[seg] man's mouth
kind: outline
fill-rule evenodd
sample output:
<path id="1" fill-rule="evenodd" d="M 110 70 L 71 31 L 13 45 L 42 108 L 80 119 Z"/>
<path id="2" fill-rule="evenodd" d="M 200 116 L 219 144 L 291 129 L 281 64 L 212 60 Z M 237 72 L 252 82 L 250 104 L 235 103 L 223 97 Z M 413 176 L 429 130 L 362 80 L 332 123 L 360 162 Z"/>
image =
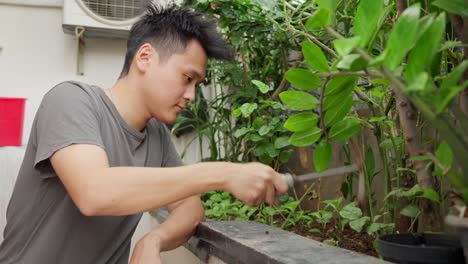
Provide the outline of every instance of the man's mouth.
<path id="1" fill-rule="evenodd" d="M 176 105 L 177 108 L 181 111 L 183 111 L 185 107 L 180 105 Z"/>

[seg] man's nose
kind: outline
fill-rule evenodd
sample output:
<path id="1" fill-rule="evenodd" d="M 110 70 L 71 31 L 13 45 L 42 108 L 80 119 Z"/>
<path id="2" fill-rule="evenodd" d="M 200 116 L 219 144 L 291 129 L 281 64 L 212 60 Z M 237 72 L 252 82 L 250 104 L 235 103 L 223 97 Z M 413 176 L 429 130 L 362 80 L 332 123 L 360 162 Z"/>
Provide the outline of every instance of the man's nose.
<path id="1" fill-rule="evenodd" d="M 195 99 L 195 94 L 196 86 L 194 85 L 187 89 L 184 95 L 184 99 L 188 101 L 189 102 L 193 102 Z"/>

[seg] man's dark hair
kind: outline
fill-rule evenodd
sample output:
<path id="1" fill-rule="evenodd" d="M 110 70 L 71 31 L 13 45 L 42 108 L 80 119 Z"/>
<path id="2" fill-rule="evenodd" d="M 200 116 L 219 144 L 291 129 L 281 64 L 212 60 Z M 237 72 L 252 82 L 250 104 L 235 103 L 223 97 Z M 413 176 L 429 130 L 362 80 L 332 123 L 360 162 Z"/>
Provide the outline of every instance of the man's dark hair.
<path id="1" fill-rule="evenodd" d="M 119 78 L 125 77 L 128 73 L 133 59 L 138 49 L 145 43 L 150 43 L 157 51 L 163 61 L 170 57 L 172 54 L 184 51 L 188 43 L 192 40 L 197 40 L 201 45 L 209 58 L 221 60 L 227 60 L 231 59 L 231 53 L 226 42 L 217 31 L 215 22 L 207 20 L 201 13 L 190 10 L 186 8 L 178 8 L 174 6 L 164 7 L 160 7 L 153 4 L 149 4 L 145 14 L 132 26 L 127 43 L 127 50 L 124 65 Z"/>

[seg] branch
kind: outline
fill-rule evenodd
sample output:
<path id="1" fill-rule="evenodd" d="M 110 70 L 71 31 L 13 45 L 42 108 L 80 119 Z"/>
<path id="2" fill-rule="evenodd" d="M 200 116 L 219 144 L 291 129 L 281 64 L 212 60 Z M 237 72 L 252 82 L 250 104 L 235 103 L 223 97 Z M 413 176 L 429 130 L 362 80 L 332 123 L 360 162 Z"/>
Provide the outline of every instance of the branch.
<path id="1" fill-rule="evenodd" d="M 397 8 L 398 12 L 398 16 L 402 15 L 401 14 L 408 6 L 407 0 L 396 0 Z"/>
<path id="2" fill-rule="evenodd" d="M 442 169 L 444 175 L 448 173 L 450 171 L 451 167 L 445 167 L 435 156 L 432 152 L 428 151 L 427 151 L 423 153 L 423 154 L 431 158 L 432 161 L 438 166 Z"/>
<path id="3" fill-rule="evenodd" d="M 272 100 L 277 100 L 279 98 L 279 94 L 287 88 L 287 84 L 288 82 L 284 76 L 281 82 L 277 88 L 272 95 Z"/>
<path id="4" fill-rule="evenodd" d="M 272 95 L 272 100 L 276 100 L 279 98 L 279 94 L 287 88 L 287 85 L 288 83 L 286 79 L 284 73 L 283 76 L 282 80 L 279 85 L 276 89 Z M 299 59 L 294 63 L 293 68 L 298 66 L 301 62 L 303 58 L 303 54 L 301 52 L 301 55 Z M 286 69 L 283 71 L 286 72 Z"/>
<path id="5" fill-rule="evenodd" d="M 324 77 L 329 76 L 327 77 L 344 76 L 355 76 L 365 78 L 369 77 L 378 79 L 380 78 L 384 78 L 384 76 L 380 74 L 375 73 L 371 73 L 362 71 L 354 72 L 341 71 L 339 72 L 332 72 L 325 75 L 320 75 L 318 76 Z"/>
<path id="6" fill-rule="evenodd" d="M 249 66 L 243 54 L 241 53 L 240 52 L 241 62 L 242 60 L 243 69 L 244 83 L 246 87 L 249 85 L 249 78 L 248 74 L 249 70 Z"/>
<path id="7" fill-rule="evenodd" d="M 289 23 L 287 28 L 288 28 L 294 33 L 301 35 L 307 38 L 320 47 L 325 50 L 333 56 L 335 57 L 339 57 L 338 56 L 335 52 L 312 35 L 308 33 L 301 31 L 297 30 L 295 27 L 290 24 Z"/>
<path id="8" fill-rule="evenodd" d="M 324 122 L 324 118 L 323 103 L 325 95 L 325 89 L 329 81 L 329 77 L 326 77 L 323 83 L 322 83 L 320 95 L 320 127 L 323 132 L 324 133 L 327 140 L 328 140 L 328 134 L 326 130 Z"/>

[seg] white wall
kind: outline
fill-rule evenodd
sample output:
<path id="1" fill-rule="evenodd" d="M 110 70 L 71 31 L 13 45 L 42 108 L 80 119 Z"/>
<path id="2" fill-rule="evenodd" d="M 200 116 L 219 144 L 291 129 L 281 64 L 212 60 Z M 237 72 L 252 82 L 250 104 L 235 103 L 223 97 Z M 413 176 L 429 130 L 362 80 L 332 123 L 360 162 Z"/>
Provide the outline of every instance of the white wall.
<path id="1" fill-rule="evenodd" d="M 26 143 L 33 119 L 43 95 L 56 84 L 62 81 L 73 79 L 99 85 L 106 88 L 113 84 L 121 69 L 125 52 L 125 40 L 105 39 L 87 39 L 84 57 L 84 76 L 77 76 L 76 71 L 77 44 L 73 36 L 64 34 L 61 25 L 62 15 L 61 8 L 39 7 L 30 7 L 0 4 L 0 45 L 1 49 L 0 54 L 0 96 L 11 97 L 27 97 L 25 116 L 23 142 Z"/>
<path id="2" fill-rule="evenodd" d="M 115 82 L 123 64 L 127 41 L 115 39 L 87 39 L 83 63 L 84 75 L 80 76 L 76 74 L 76 65 L 77 43 L 74 36 L 62 33 L 62 19 L 61 0 L 0 0 L 0 97 L 22 97 L 27 98 L 26 104 L 23 135 L 23 144 L 27 143 L 33 119 L 43 95 L 57 83 L 67 80 L 78 80 L 97 85 L 104 88 L 109 87 Z M 15 153 L 16 161 L 1 162 L 0 175 L 0 186 L 11 186 L 12 177 L 11 172 L 17 170 L 22 158 L 17 152 L 24 152 L 24 148 L 0 148 L 3 156 L 10 156 L 10 152 Z M 134 241 L 150 230 L 152 226 L 150 216 L 145 214 L 134 236 Z M 199 160 L 197 146 L 193 145 L 192 150 L 188 152 L 184 163 L 192 163 Z M 3 198 L 0 213 L 0 243 L 3 235 L 4 216 L 7 202 Z M 185 137 L 174 141 L 180 153 L 183 150 L 189 138 Z"/>

